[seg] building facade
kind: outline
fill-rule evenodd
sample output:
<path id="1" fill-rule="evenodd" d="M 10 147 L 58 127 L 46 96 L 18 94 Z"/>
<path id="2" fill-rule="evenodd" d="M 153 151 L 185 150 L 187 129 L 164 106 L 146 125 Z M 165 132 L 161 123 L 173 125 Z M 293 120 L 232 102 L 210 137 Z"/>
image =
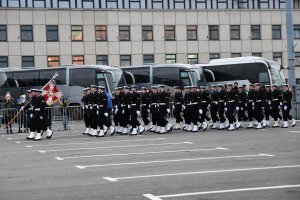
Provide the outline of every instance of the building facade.
<path id="1" fill-rule="evenodd" d="M 276 60 L 284 66 L 287 64 L 285 0 L 132 0 L 0 0 L 0 67 L 18 67 L 22 68 L 33 67 L 54 67 L 67 64 L 105 64 L 114 66 L 127 65 L 140 65 L 144 63 L 207 63 L 210 59 L 254 55 Z M 300 64 L 300 0 L 293 0 L 294 33 L 295 43 L 299 44 L 295 48 L 296 66 Z M 296 69 L 297 78 L 300 78 L 300 67 Z"/>

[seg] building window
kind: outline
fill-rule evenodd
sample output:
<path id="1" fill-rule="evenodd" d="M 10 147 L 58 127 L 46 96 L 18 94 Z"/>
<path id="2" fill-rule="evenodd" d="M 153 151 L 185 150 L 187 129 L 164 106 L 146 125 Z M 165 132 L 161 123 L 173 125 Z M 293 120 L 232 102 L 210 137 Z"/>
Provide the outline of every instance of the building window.
<path id="1" fill-rule="evenodd" d="M 70 8 L 71 6 L 71 4 L 70 0 L 58 0 L 57 5 L 58 3 L 58 8 Z"/>
<path id="2" fill-rule="evenodd" d="M 198 64 L 198 54 L 188 54 L 188 64 Z"/>
<path id="3" fill-rule="evenodd" d="M 171 64 L 176 63 L 176 54 L 166 54 L 165 61 L 166 59 L 166 64 Z"/>
<path id="4" fill-rule="evenodd" d="M 33 29 L 32 25 L 21 25 L 21 41 L 33 41 Z"/>
<path id="5" fill-rule="evenodd" d="M 197 40 L 197 26 L 195 25 L 188 25 L 187 28 L 187 40 Z"/>
<path id="6" fill-rule="evenodd" d="M 58 41 L 58 26 L 56 25 L 48 25 L 46 26 L 47 36 L 46 34 L 47 38 L 47 41 Z"/>
<path id="7" fill-rule="evenodd" d="M 300 52 L 296 52 L 294 53 L 295 57 L 295 66 L 300 67 Z"/>
<path id="8" fill-rule="evenodd" d="M 281 39 L 281 25 L 272 25 L 272 39 L 274 40 Z"/>
<path id="9" fill-rule="evenodd" d="M 131 64 L 131 55 L 120 55 L 120 66 L 130 66 Z"/>
<path id="10" fill-rule="evenodd" d="M 240 25 L 231 25 L 230 28 L 230 36 L 231 40 L 240 40 Z"/>
<path id="11" fill-rule="evenodd" d="M 96 25 L 95 30 L 96 30 L 95 35 L 96 33 L 96 41 L 107 41 L 107 29 L 106 25 Z"/>
<path id="12" fill-rule="evenodd" d="M 231 53 L 231 57 L 233 58 L 237 57 L 241 57 L 241 53 Z"/>
<path id="13" fill-rule="evenodd" d="M 119 26 L 119 40 L 122 41 L 130 41 L 130 26 Z"/>
<path id="14" fill-rule="evenodd" d="M 300 39 L 300 25 L 294 25 L 294 39 Z"/>
<path id="15" fill-rule="evenodd" d="M 0 25 L 0 41 L 7 41 L 7 32 L 6 25 Z"/>
<path id="16" fill-rule="evenodd" d="M 59 56 L 48 56 L 47 60 L 48 64 L 48 67 L 59 67 L 60 65 L 60 63 Z"/>
<path id="17" fill-rule="evenodd" d="M 219 59 L 220 58 L 220 54 L 218 53 L 211 53 L 209 54 L 209 58 L 210 60 L 215 59 Z"/>
<path id="18" fill-rule="evenodd" d="M 261 36 L 260 25 L 251 25 L 251 39 L 254 40 L 260 40 L 261 38 Z"/>
<path id="19" fill-rule="evenodd" d="M 97 65 L 108 65 L 108 56 L 106 55 L 97 55 L 96 60 Z"/>
<path id="20" fill-rule="evenodd" d="M 258 52 L 254 52 L 256 53 L 252 53 L 252 56 L 261 57 L 262 57 L 262 53 Z"/>
<path id="21" fill-rule="evenodd" d="M 8 56 L 0 56 L 0 68 L 4 68 L 8 67 Z"/>
<path id="22" fill-rule="evenodd" d="M 143 63 L 145 64 L 150 63 L 154 63 L 154 55 L 152 54 L 146 54 L 148 55 L 143 55 Z"/>
<path id="23" fill-rule="evenodd" d="M 22 56 L 22 66 L 23 68 L 27 68 L 34 67 L 34 56 Z"/>
<path id="24" fill-rule="evenodd" d="M 219 40 L 219 26 L 217 25 L 209 25 L 209 40 Z"/>
<path id="25" fill-rule="evenodd" d="M 82 55 L 74 55 L 76 56 L 72 56 L 72 64 L 79 65 L 83 65 L 84 63 L 84 56 Z"/>
<path id="26" fill-rule="evenodd" d="M 165 39 L 166 41 L 170 41 L 175 40 L 175 26 L 171 25 L 166 25 L 165 28 Z"/>
<path id="27" fill-rule="evenodd" d="M 282 65 L 282 52 L 273 52 L 273 60 L 277 62 L 281 65 Z"/>
<path id="28" fill-rule="evenodd" d="M 71 26 L 72 36 L 72 41 L 82 41 L 83 39 L 83 27 L 80 25 L 73 25 Z"/>
<path id="29" fill-rule="evenodd" d="M 152 41 L 153 39 L 153 27 L 151 26 L 142 26 L 142 37 L 143 41 Z"/>

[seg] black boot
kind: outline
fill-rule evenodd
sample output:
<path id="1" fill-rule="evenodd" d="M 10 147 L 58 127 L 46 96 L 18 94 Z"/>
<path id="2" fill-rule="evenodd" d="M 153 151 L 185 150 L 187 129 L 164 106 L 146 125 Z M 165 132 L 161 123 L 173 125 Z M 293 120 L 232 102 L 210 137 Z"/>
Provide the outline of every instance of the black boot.
<path id="1" fill-rule="evenodd" d="M 10 134 L 13 134 L 13 132 L 11 128 L 10 130 Z"/>

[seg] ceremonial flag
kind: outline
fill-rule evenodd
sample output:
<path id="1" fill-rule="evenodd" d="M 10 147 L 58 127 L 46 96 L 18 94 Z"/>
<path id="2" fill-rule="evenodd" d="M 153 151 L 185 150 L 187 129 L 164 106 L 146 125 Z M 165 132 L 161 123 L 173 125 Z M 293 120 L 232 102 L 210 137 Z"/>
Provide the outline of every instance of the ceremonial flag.
<path id="1" fill-rule="evenodd" d="M 54 80 L 52 78 L 42 89 L 42 95 L 47 105 L 50 106 L 54 104 L 59 100 L 61 100 L 62 96 L 62 93 L 61 93 L 56 85 Z"/>

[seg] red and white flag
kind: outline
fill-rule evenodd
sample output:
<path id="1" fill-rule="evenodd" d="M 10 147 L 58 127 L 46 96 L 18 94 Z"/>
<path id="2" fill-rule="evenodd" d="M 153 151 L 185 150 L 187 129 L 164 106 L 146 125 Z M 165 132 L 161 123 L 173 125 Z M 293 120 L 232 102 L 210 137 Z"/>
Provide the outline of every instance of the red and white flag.
<path id="1" fill-rule="evenodd" d="M 56 102 L 62 98 L 62 93 L 61 93 L 56 85 L 54 80 L 50 80 L 42 89 L 42 95 L 47 105 L 50 106 L 56 103 Z"/>

